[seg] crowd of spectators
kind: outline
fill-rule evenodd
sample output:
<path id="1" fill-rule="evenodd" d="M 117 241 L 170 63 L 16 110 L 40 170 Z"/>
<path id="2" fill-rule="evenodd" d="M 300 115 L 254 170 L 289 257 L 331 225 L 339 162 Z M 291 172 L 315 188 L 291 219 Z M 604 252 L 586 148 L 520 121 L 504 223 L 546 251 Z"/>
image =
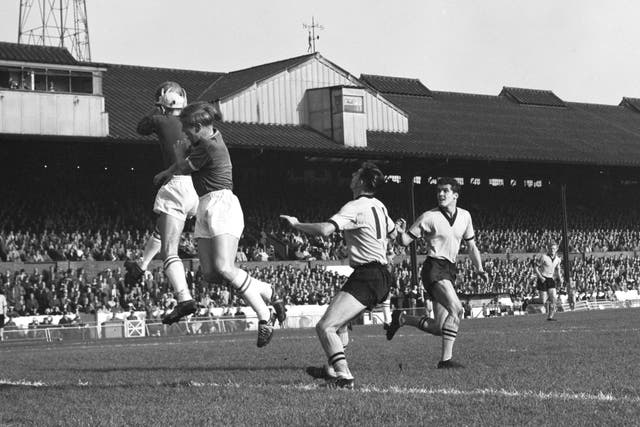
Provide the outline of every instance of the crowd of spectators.
<path id="1" fill-rule="evenodd" d="M 461 201 L 461 205 L 472 212 L 478 245 L 483 254 L 538 253 L 549 241 L 562 242 L 562 220 L 560 206 L 546 201 L 546 195 L 532 193 L 529 198 L 506 199 L 502 205 L 476 202 L 473 197 L 468 205 Z M 272 207 L 269 200 L 261 204 L 260 210 L 247 212 L 247 216 L 263 232 L 287 248 L 286 258 L 296 260 L 339 260 L 346 256 L 344 241 L 340 233 L 327 237 L 309 236 L 284 226 L 278 219 L 278 214 L 284 212 L 293 215 L 306 222 L 326 221 L 342 204 L 325 202 L 292 204 L 290 200 L 279 200 Z M 594 252 L 640 251 L 640 228 L 636 220 L 640 212 L 621 203 L 619 209 L 586 202 L 572 206 L 569 231 L 569 251 L 586 254 Z M 427 254 L 426 243 L 421 239 L 416 242 L 417 254 Z M 406 211 L 392 209 L 392 218 L 409 217 Z M 393 250 L 396 255 L 404 255 L 408 250 L 393 244 Z M 434 206 L 428 205 L 416 210 L 419 213 Z M 464 244 L 460 253 L 467 253 Z"/>
<path id="2" fill-rule="evenodd" d="M 72 175 L 49 180 L 44 172 L 26 186 L 4 186 L 0 192 L 3 202 L 0 206 L 0 260 L 9 261 L 38 262 L 66 260 L 111 261 L 138 258 L 154 226 L 154 218 L 151 209 L 154 192 L 147 177 L 121 176 L 114 182 L 115 177 L 104 175 Z M 298 260 L 339 260 L 346 256 L 344 241 L 340 233 L 327 237 L 309 236 L 286 227 L 278 218 L 283 213 L 297 216 L 302 221 L 325 221 L 351 197 L 346 185 L 311 184 L 302 182 L 282 184 L 244 183 L 241 178 L 237 191 L 243 207 L 246 225 L 239 260 L 260 261 L 281 259 Z M 478 245 L 482 253 L 536 253 L 548 240 L 561 241 L 561 217 L 559 199 L 554 188 L 476 188 L 466 185 L 459 204 L 472 212 Z M 640 250 L 640 227 L 636 220 L 640 213 L 631 190 L 619 189 L 606 195 L 607 205 L 601 204 L 599 194 L 579 195 L 569 200 L 569 251 L 581 253 Z M 379 196 L 388 205 L 392 218 L 410 218 L 402 187 L 390 183 Z M 422 185 L 416 189 L 416 212 L 419 213 L 434 206 L 434 186 Z M 180 247 L 180 256 L 187 257 L 196 255 L 196 244 L 190 232 L 194 225 L 188 223 Z M 418 255 L 426 252 L 425 243 L 421 240 L 417 242 Z M 394 253 L 404 255 L 407 249 L 395 246 Z"/>
<path id="3" fill-rule="evenodd" d="M 147 311 L 150 319 L 173 308 L 176 302 L 162 268 L 156 268 L 146 273 L 138 283 L 130 285 L 125 282 L 123 268 L 107 269 L 91 277 L 83 268 L 75 270 L 60 270 L 52 266 L 42 270 L 35 268 L 30 273 L 24 270 L 14 271 L 7 270 L 0 278 L 0 288 L 4 289 L 10 308 L 10 316 L 54 315 L 125 311 Z M 302 269 L 290 265 L 280 264 L 263 267 L 248 268 L 253 276 L 273 284 L 278 294 L 282 296 L 287 304 L 326 304 L 341 285 L 344 278 L 321 267 Z M 240 296 L 227 286 L 203 282 L 199 270 L 195 272 L 189 269 L 186 273 L 187 282 L 192 293 L 202 308 L 215 307 L 236 307 L 245 305 Z"/>
<path id="4" fill-rule="evenodd" d="M 50 177 L 42 171 L 15 178 L 13 186 L 3 186 L 0 191 L 0 260 L 29 262 L 70 261 L 120 261 L 139 258 L 155 223 L 151 209 L 154 193 L 149 176 L 75 173 Z M 550 240 L 561 241 L 560 199 L 553 188 L 479 188 L 464 185 L 460 205 L 472 212 L 478 245 L 485 258 L 490 281 L 485 284 L 478 282 L 472 274 L 468 260 L 461 258 L 457 290 L 462 294 L 508 294 L 522 301 L 536 296 L 532 258 L 515 255 L 523 253 L 537 253 Z M 263 182 L 259 179 L 239 179 L 236 191 L 242 203 L 246 225 L 236 258 L 236 262 L 285 260 L 343 260 L 346 256 L 345 244 L 340 232 L 327 237 L 308 236 L 286 227 L 279 219 L 280 214 L 296 215 L 302 221 L 325 221 L 351 198 L 346 182 L 311 184 L 305 181 Z M 634 189 L 616 188 L 581 193 L 575 190 L 569 200 L 569 251 L 581 254 L 572 261 L 572 278 L 578 299 L 610 298 L 615 291 L 631 287 L 637 290 L 640 279 L 640 258 L 632 256 L 591 257 L 591 253 L 640 250 L 639 204 Z M 155 313 L 171 307 L 175 303 L 161 268 L 146 274 L 143 281 L 133 286 L 125 285 L 121 269 L 107 270 L 92 276 L 82 269 L 70 271 L 51 268 L 40 271 L 10 271 L 3 274 L 1 282 L 14 313 L 19 315 L 109 311 L 135 309 Z M 342 277 L 320 267 L 305 269 L 273 263 L 252 268 L 251 274 L 275 285 L 289 304 L 326 303 L 341 285 Z M 203 283 L 197 271 L 188 271 L 187 279 L 193 293 L 203 306 L 239 306 L 238 296 L 224 286 Z M 425 300 L 421 286 L 412 286 L 410 268 L 402 263 L 395 265 L 396 281 L 392 294 L 396 304 L 411 306 Z M 389 206 L 391 218 L 409 218 L 405 188 L 390 183 L 379 196 Z M 416 186 L 416 213 L 434 206 L 434 186 Z M 195 257 L 197 250 L 191 231 L 194 224 L 188 223 L 180 245 L 180 255 L 184 258 Z M 396 256 L 407 255 L 408 249 L 393 245 L 392 250 Z M 424 241 L 417 241 L 417 254 L 426 253 Z M 485 254 L 508 254 L 513 256 L 488 258 Z"/>
<path id="5" fill-rule="evenodd" d="M 126 285 L 122 269 L 108 269 L 91 277 L 83 268 L 75 270 L 59 270 L 52 266 L 48 269 L 28 271 L 6 271 L 1 277 L 0 282 L 10 307 L 9 316 L 50 315 L 127 311 L 146 311 L 149 318 L 157 318 L 159 314 L 172 309 L 176 303 L 161 267 L 148 272 L 141 281 L 132 285 Z M 459 273 L 455 288 L 462 297 L 483 294 L 507 294 L 516 302 L 530 301 L 537 297 L 534 259 L 530 257 L 491 257 L 484 260 L 484 266 L 489 275 L 489 282 L 481 282 L 475 277 L 469 260 L 465 257 L 458 261 Z M 245 265 L 252 276 L 272 284 L 288 305 L 326 304 L 342 286 L 345 277 L 318 264 L 303 269 L 290 264 L 273 263 Z M 571 274 L 576 300 L 615 299 L 615 291 L 640 290 L 640 257 L 622 255 L 598 257 L 590 255 L 574 258 L 571 263 Z M 210 284 L 203 282 L 200 273 L 189 269 L 185 275 L 192 293 L 202 308 L 223 307 L 229 309 L 244 305 L 240 297 L 230 288 L 221 284 Z M 393 264 L 395 283 L 391 290 L 392 304 L 397 307 L 413 308 L 423 306 L 427 296 L 421 284 L 413 285 L 411 269 L 407 261 Z M 567 293 L 567 286 L 559 286 L 560 294 Z"/>

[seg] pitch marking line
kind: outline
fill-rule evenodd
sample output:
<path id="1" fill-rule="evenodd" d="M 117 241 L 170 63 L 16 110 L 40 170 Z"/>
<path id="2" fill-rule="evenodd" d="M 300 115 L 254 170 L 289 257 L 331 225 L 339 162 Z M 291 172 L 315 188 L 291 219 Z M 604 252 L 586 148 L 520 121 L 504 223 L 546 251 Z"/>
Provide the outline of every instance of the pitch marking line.
<path id="1" fill-rule="evenodd" d="M 528 390 L 512 390 L 488 388 L 469 390 L 463 390 L 452 388 L 431 389 L 431 388 L 382 387 L 363 385 L 347 392 L 352 392 L 386 394 L 416 395 L 453 396 L 493 396 L 511 398 L 530 398 L 544 401 L 549 400 L 600 402 L 615 402 L 640 404 L 640 397 L 626 396 L 615 396 L 611 394 L 601 392 L 597 394 L 585 393 L 557 392 L 547 392 Z M 274 386 L 268 385 L 252 385 L 229 382 L 225 383 L 205 383 L 191 381 L 177 384 L 157 384 L 162 385 L 193 387 L 227 388 L 242 389 L 259 389 L 279 387 L 278 388 L 308 391 L 324 389 L 324 385 L 316 384 L 298 384 Z M 96 386 L 105 386 L 102 384 L 92 384 L 88 382 L 80 381 L 76 384 L 54 383 L 46 383 L 42 381 L 14 380 L 8 380 L 0 379 L 0 386 L 5 385 L 16 387 L 35 388 L 49 388 L 75 386 L 81 387 Z"/>

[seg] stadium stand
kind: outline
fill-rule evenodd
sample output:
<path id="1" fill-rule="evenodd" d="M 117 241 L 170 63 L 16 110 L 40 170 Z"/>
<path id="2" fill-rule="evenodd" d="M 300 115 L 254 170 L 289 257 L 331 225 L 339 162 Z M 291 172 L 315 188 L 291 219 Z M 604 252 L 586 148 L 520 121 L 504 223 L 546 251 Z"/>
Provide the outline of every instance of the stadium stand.
<path id="1" fill-rule="evenodd" d="M 353 165 L 365 159 L 376 159 L 391 180 L 381 195 L 392 216 L 410 219 L 409 189 L 414 193 L 416 214 L 434 206 L 433 177 L 452 174 L 463 181 L 461 205 L 473 213 L 478 243 L 491 276 L 487 285 L 476 282 L 464 257 L 459 262 L 458 292 L 462 295 L 505 295 L 522 306 L 536 298 L 530 257 L 550 240 L 562 241 L 560 184 L 567 184 L 570 190 L 567 202 L 572 277 L 578 301 L 614 299 L 617 293 L 638 290 L 640 238 L 637 169 L 640 165 L 640 125 L 637 99 L 624 98 L 618 106 L 566 102 L 550 91 L 507 87 L 495 96 L 435 91 L 416 79 L 362 74 L 358 79 L 319 54 L 310 54 L 227 73 L 154 68 L 115 64 L 78 63 L 65 49 L 29 47 L 0 42 L 0 89 L 5 102 L 31 107 L 1 109 L 0 140 L 6 158 L 16 160 L 0 171 L 0 179 L 11 184 L 0 186 L 0 260 L 10 263 L 1 279 L 16 315 L 142 310 L 154 317 L 174 304 L 161 269 L 155 268 L 137 285 L 125 286 L 119 266 L 123 260 L 138 258 L 153 226 L 151 177 L 160 169 L 160 155 L 152 137 L 142 137 L 135 132 L 136 121 L 150 109 L 156 84 L 170 79 L 185 86 L 190 98 L 217 103 L 226 119 L 218 124 L 233 155 L 235 191 L 242 202 L 246 225 L 237 260 L 249 264 L 253 274 L 277 285 L 290 304 L 323 303 L 334 294 L 342 279 L 316 262 L 341 262 L 345 256 L 344 243 L 339 233 L 327 238 L 312 238 L 283 227 L 277 216 L 286 212 L 306 221 L 324 221 L 351 196 L 344 189 Z M 424 306 L 424 292 L 413 284 L 405 250 L 394 246 L 396 281 L 392 296 L 397 307 Z M 201 284 L 197 268 L 188 270 L 188 280 L 202 307 L 238 305 L 237 297 L 220 284 Z M 52 93 L 37 86 L 65 73 L 69 75 L 66 89 Z M 188 226 L 181 245 L 181 258 L 193 259 L 196 248 Z M 16 88 L 8 83 L 12 78 L 32 78 L 33 86 Z M 43 263 L 38 271 L 22 271 L 19 263 Z M 88 268 L 96 262 L 112 262 L 110 269 Z M 346 138 L 344 129 L 359 129 L 359 134 Z M 417 241 L 417 255 L 425 254 L 424 242 Z M 351 120 L 359 125 L 327 128 Z M 44 108 L 56 99 L 56 109 Z M 321 116 L 331 110 L 337 117 Z M 621 250 L 625 255 L 608 255 Z"/>

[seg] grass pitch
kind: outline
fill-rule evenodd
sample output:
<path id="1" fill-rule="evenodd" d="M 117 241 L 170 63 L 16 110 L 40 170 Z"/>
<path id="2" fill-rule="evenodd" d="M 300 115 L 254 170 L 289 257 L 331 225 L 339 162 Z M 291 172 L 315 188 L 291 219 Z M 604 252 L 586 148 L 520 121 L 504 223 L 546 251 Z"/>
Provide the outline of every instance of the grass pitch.
<path id="1" fill-rule="evenodd" d="M 324 364 L 325 358 L 313 330 L 277 330 L 272 343 L 260 350 L 255 345 L 255 332 L 173 338 L 141 338 L 77 343 L 0 344 L 0 425 L 393 425 L 640 425 L 640 308 L 558 314 L 558 322 L 546 322 L 542 315 L 463 321 L 455 349 L 455 359 L 466 365 L 466 370 L 435 370 L 440 352 L 440 339 L 406 326 L 388 343 L 380 326 L 355 326 L 346 354 L 356 379 L 356 390 L 334 390 L 323 387 L 323 382 L 306 377 L 304 366 Z"/>

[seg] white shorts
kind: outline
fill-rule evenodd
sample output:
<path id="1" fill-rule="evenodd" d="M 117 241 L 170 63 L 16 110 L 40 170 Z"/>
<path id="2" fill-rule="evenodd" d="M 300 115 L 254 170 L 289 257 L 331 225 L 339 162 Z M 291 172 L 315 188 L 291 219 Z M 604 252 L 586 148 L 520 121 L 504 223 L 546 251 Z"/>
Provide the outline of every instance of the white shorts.
<path id="1" fill-rule="evenodd" d="M 198 207 L 198 197 L 196 192 L 190 175 L 175 175 L 164 185 L 159 190 L 155 199 L 153 211 L 159 214 L 166 214 L 179 219 L 183 221 L 196 215 Z"/>
<path id="2" fill-rule="evenodd" d="M 232 191 L 228 190 L 221 190 L 208 193 L 200 198 L 196 216 L 197 216 L 194 233 L 194 238 L 212 238 L 219 235 L 226 234 L 232 235 L 240 239 L 244 228 L 243 212 L 238 199 Z"/>

